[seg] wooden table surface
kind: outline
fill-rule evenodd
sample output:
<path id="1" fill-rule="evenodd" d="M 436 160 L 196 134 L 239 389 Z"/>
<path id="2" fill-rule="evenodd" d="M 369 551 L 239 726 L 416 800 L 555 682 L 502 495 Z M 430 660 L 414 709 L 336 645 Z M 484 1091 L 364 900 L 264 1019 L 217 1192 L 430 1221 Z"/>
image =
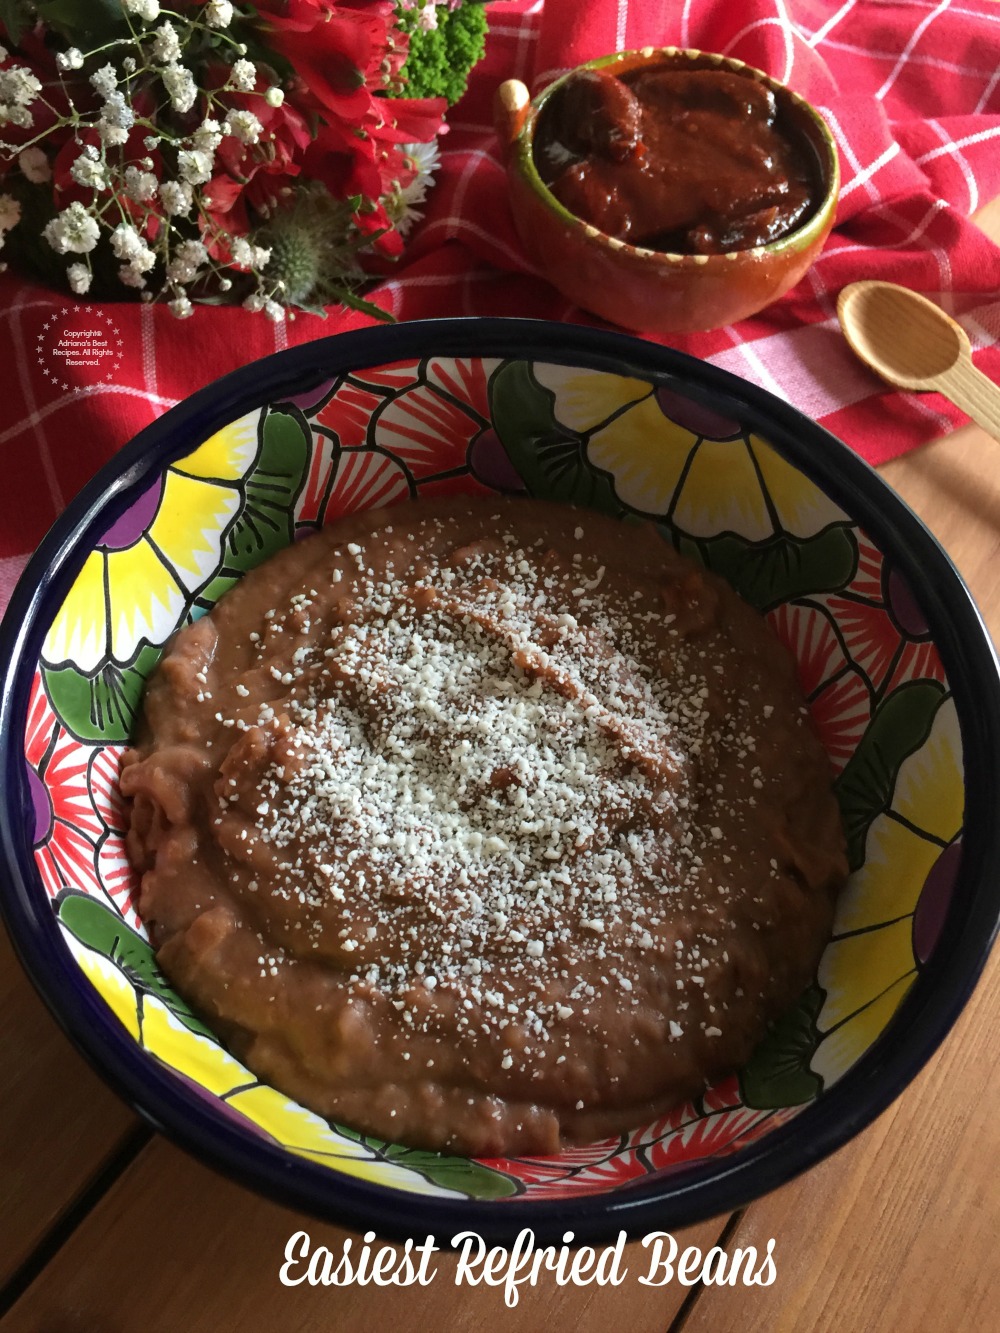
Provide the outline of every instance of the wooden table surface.
<path id="1" fill-rule="evenodd" d="M 942 1048 L 909 1088 L 871 1127 L 820 1166 L 744 1210 L 677 1234 L 681 1244 L 764 1245 L 773 1238 L 777 1279 L 770 1288 L 643 1286 L 648 1255 L 630 1246 L 627 1278 L 620 1287 L 558 1287 L 550 1276 L 508 1310 L 500 1290 L 453 1285 L 454 1259 L 443 1259 L 435 1282 L 426 1288 L 286 1288 L 277 1280 L 285 1244 L 291 1233 L 305 1227 L 315 1242 L 339 1249 L 346 1234 L 276 1206 L 219 1177 L 143 1127 L 85 1066 L 54 1025 L 24 977 L 0 928 L 0 1045 L 5 1069 L 0 1114 L 0 1333 L 374 1333 L 416 1333 L 432 1329 L 471 1333 L 494 1323 L 508 1333 L 627 1330 L 633 1333 L 836 1330 L 840 1333 L 918 1333 L 1000 1327 L 1000 1115 L 1000 1063 L 993 1054 L 1000 1023 L 1000 950 L 996 951 L 973 997 Z M 1000 445 L 969 427 L 884 467 L 882 474 L 935 531 L 971 587 L 995 641 L 1000 643 Z"/>

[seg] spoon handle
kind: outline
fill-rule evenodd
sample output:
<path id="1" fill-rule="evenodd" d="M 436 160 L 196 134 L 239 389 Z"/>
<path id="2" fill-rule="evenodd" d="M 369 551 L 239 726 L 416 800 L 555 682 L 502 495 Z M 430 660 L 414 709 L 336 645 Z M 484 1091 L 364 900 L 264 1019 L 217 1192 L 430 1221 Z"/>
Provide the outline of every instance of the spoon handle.
<path id="1" fill-rule="evenodd" d="M 974 421 L 1000 442 L 1000 387 L 975 367 L 966 355 L 960 358 L 948 371 L 936 377 L 935 386 Z"/>

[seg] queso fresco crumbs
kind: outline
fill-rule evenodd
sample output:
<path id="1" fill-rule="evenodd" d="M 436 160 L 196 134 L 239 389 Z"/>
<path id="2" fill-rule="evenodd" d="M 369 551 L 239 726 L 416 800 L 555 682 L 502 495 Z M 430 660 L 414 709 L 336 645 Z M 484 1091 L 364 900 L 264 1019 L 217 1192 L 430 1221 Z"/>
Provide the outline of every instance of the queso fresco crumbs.
<path id="1" fill-rule="evenodd" d="M 721 581 L 672 551 L 654 529 L 541 502 L 451 499 L 355 515 L 274 557 L 175 639 L 148 687 L 143 728 L 125 761 L 121 788 L 132 804 L 129 851 L 142 876 L 140 907 L 166 974 L 258 1076 L 325 1116 L 394 1142 L 484 1156 L 550 1152 L 644 1124 L 745 1062 L 770 1022 L 793 1003 L 814 973 L 847 865 L 829 767 L 798 689 L 793 662 L 761 618 Z"/>

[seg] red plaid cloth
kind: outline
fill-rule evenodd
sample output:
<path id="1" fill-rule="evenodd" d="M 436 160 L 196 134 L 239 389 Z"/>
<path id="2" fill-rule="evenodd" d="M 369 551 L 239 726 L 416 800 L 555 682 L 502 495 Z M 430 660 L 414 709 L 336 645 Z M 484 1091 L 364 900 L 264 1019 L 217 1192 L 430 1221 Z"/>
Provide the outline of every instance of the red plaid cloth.
<path id="1" fill-rule="evenodd" d="M 491 38 L 465 98 L 452 112 L 439 177 L 423 221 L 398 269 L 375 290 L 375 299 L 400 319 L 453 315 L 519 315 L 593 323 L 535 274 L 521 252 L 509 214 L 505 181 L 491 127 L 491 96 L 502 78 L 518 76 L 535 89 L 578 62 L 612 50 L 671 44 L 732 54 L 783 79 L 822 109 L 841 148 L 843 179 L 838 224 L 813 270 L 781 301 L 753 319 L 716 332 L 664 339 L 764 386 L 825 424 L 872 462 L 883 461 L 949 430 L 963 418 L 938 396 L 892 393 L 853 358 L 837 329 L 834 302 L 843 284 L 864 277 L 887 278 L 927 293 L 965 325 L 983 371 L 1000 380 L 1000 251 L 967 218 L 1000 192 L 1000 6 L 988 0 L 743 0 L 507 0 L 490 5 Z M 176 401 L 223 373 L 281 347 L 365 324 L 363 316 L 337 310 L 326 322 L 307 316 L 280 327 L 237 310 L 203 308 L 181 325 L 165 309 L 128 304 L 92 305 L 33 287 L 8 274 L 0 283 L 0 444 L 4 481 L 0 512 L 0 608 L 28 554 L 79 487 L 132 435 Z M 67 370 L 56 357 L 56 334 L 100 330 L 111 354 L 98 369 Z"/>

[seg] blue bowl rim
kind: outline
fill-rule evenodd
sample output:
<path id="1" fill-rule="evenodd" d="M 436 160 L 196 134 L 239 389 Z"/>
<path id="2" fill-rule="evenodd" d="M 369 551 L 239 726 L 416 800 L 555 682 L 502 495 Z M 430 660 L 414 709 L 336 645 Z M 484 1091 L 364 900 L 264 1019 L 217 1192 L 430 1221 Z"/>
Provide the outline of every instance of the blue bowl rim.
<path id="1" fill-rule="evenodd" d="M 539 1243 L 557 1242 L 571 1229 L 577 1244 L 678 1228 L 740 1207 L 789 1180 L 847 1142 L 893 1102 L 938 1048 L 974 989 L 1000 925 L 1000 823 L 994 819 L 1000 796 L 1000 666 L 979 611 L 956 569 L 928 529 L 866 463 L 833 435 L 766 390 L 680 352 L 619 333 L 540 320 L 456 317 L 372 328 L 313 341 L 248 364 L 190 396 L 143 430 L 100 471 L 57 520 L 22 574 L 0 629 L 0 813 L 0 906 L 22 964 L 60 1026 L 99 1074 L 146 1122 L 208 1165 L 277 1201 L 325 1220 L 399 1239 L 433 1234 L 441 1246 L 460 1230 L 474 1229 L 490 1243 L 509 1243 L 522 1227 L 531 1227 Z M 349 370 L 425 356 L 533 359 L 646 378 L 751 426 L 816 483 L 878 543 L 916 591 L 954 693 L 963 744 L 966 779 L 966 811 L 962 869 L 938 945 L 881 1037 L 837 1083 L 789 1121 L 738 1152 L 697 1162 L 616 1190 L 562 1200 L 447 1200 L 410 1194 L 333 1172 L 257 1137 L 214 1112 L 136 1044 L 81 974 L 66 950 L 48 899 L 37 891 L 33 858 L 26 836 L 28 801 L 22 740 L 31 680 L 51 613 L 71 585 L 91 544 L 165 465 L 249 410 L 305 392 Z"/>

